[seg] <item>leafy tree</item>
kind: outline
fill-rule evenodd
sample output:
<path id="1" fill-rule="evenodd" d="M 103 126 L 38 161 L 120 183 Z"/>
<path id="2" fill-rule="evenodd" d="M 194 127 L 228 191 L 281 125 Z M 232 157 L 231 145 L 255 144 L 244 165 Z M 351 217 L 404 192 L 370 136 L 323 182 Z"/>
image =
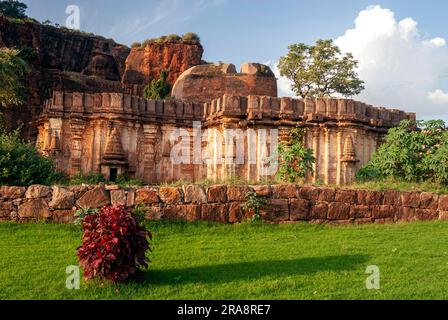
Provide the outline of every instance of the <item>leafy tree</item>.
<path id="1" fill-rule="evenodd" d="M 144 89 L 144 97 L 147 99 L 163 99 L 169 96 L 171 91 L 171 87 L 167 82 L 168 72 L 166 71 L 162 71 L 160 75 L 160 79 L 155 80 L 157 79 L 152 80 L 150 85 L 147 85 Z"/>
<path id="2" fill-rule="evenodd" d="M 443 120 L 420 121 L 416 124 L 408 120 L 401 122 L 398 127 L 390 129 L 385 141 L 373 156 L 370 162 L 357 173 L 358 180 L 367 180 L 391 178 L 412 182 L 432 181 L 447 185 L 448 183 L 448 132 Z"/>
<path id="3" fill-rule="evenodd" d="M 302 128 L 293 128 L 290 132 L 290 138 L 288 142 L 279 144 L 276 156 L 278 157 L 279 167 L 277 174 L 277 177 L 280 181 L 294 183 L 304 179 L 309 172 L 313 173 L 313 165 L 315 161 L 315 157 L 313 155 L 313 150 L 309 148 L 305 148 L 303 144 L 306 134 L 306 130 Z"/>
<path id="4" fill-rule="evenodd" d="M 299 96 L 303 98 L 328 97 L 337 94 L 348 97 L 358 94 L 364 89 L 364 82 L 358 78 L 356 70 L 358 63 L 350 53 L 343 55 L 338 46 L 335 45 L 332 40 L 318 40 L 314 46 L 309 46 L 302 43 L 290 45 L 288 55 L 281 57 L 278 65 L 281 75 L 286 77 L 292 81 L 292 90 Z"/>
<path id="5" fill-rule="evenodd" d="M 20 52 L 14 49 L 2 48 L 0 50 L 0 105 L 3 107 L 23 104 L 25 97 L 25 91 L 23 86 L 20 82 L 23 77 L 29 72 L 29 68 L 27 64 L 20 56 Z"/>
<path id="6" fill-rule="evenodd" d="M 26 11 L 27 7 L 28 8 L 26 4 L 18 1 L 12 0 L 4 0 L 0 2 L 0 14 L 2 14 L 10 18 L 23 19 L 27 18 Z"/>
<path id="7" fill-rule="evenodd" d="M 25 186 L 33 184 L 50 184 L 60 177 L 55 171 L 55 168 L 52 160 L 39 155 L 36 149 L 33 145 L 24 142 L 20 139 L 18 130 L 11 133 L 0 133 L 0 185 L 12 185 Z"/>

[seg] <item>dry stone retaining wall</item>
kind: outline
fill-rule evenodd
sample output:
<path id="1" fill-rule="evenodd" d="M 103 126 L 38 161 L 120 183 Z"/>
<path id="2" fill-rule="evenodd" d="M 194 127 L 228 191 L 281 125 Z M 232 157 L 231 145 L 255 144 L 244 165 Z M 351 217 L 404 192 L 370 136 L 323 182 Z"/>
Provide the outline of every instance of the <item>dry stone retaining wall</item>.
<path id="1" fill-rule="evenodd" d="M 154 220 L 162 220 L 213 221 L 225 223 L 236 223 L 252 216 L 252 212 L 247 212 L 241 208 L 247 192 L 254 191 L 259 195 L 267 198 L 267 205 L 260 209 L 260 214 L 265 221 L 279 223 L 303 221 L 338 224 L 390 223 L 400 221 L 448 220 L 448 195 L 441 195 L 425 192 L 405 192 L 339 189 L 286 184 L 267 186 L 249 186 L 217 185 L 206 187 L 191 185 L 180 187 L 160 187 L 122 188 L 113 185 L 54 187 L 35 185 L 28 187 L 0 186 L 0 220 L 30 221 L 41 220 L 48 220 L 61 223 L 73 222 L 76 208 L 85 207 L 98 208 L 109 205 L 124 205 L 130 208 L 142 204 L 149 208 L 147 219 Z"/>

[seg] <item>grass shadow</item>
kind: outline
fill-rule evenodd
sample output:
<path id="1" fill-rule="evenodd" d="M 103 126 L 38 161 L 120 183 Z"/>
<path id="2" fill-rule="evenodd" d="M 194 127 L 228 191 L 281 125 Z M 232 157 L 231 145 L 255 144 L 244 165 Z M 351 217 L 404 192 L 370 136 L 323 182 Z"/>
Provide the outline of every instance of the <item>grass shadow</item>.
<path id="1" fill-rule="evenodd" d="M 186 268 L 162 270 L 149 270 L 145 273 L 144 282 L 154 285 L 167 285 L 193 283 L 224 283 L 239 280 L 254 280 L 270 276 L 286 277 L 288 276 L 312 274 L 325 271 L 334 272 L 349 271 L 359 267 L 369 260 L 369 256 L 363 255 L 345 255 L 339 256 L 314 257 L 290 260 L 280 260 L 258 261 L 244 262 Z"/>

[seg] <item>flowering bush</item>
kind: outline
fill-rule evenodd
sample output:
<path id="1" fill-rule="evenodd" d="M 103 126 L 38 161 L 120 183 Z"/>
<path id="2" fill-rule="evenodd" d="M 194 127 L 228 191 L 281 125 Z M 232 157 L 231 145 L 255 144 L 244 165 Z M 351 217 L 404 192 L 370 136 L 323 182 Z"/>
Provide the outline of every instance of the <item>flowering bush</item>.
<path id="1" fill-rule="evenodd" d="M 84 233 L 82 241 L 82 245 L 78 248 L 77 252 L 80 264 L 84 269 L 84 278 L 88 280 L 96 278 L 109 280 L 113 282 L 124 281 L 130 276 L 134 275 L 139 268 L 147 268 L 149 261 L 145 254 L 147 250 L 150 250 L 149 241 L 152 237 L 151 233 L 144 226 L 139 223 L 132 213 L 128 211 L 122 206 L 104 207 L 98 212 L 87 216 L 82 220 L 82 225 Z"/>
<path id="2" fill-rule="evenodd" d="M 408 120 L 401 122 L 398 127 L 390 129 L 385 141 L 373 156 L 370 162 L 358 172 L 358 178 L 362 180 L 373 179 L 393 178 L 411 182 L 432 181 L 444 184 L 448 184 L 448 133 L 444 121 L 440 120 L 424 121 L 420 121 L 416 124 Z"/>

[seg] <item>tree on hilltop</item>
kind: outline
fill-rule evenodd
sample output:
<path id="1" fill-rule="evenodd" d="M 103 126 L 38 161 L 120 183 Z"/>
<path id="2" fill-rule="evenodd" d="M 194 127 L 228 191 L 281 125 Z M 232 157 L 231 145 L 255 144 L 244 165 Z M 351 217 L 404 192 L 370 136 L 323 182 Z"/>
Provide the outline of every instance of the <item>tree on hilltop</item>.
<path id="1" fill-rule="evenodd" d="M 0 2 L 0 14 L 2 14 L 10 18 L 23 19 L 27 18 L 26 11 L 27 7 L 28 8 L 26 4 L 19 1 L 13 0 L 4 0 Z"/>
<path id="2" fill-rule="evenodd" d="M 281 76 L 285 76 L 292 81 L 291 89 L 300 97 L 305 98 L 330 97 L 337 94 L 348 97 L 358 94 L 364 89 L 364 82 L 359 79 L 356 69 L 358 66 L 358 61 L 354 59 L 352 53 L 342 54 L 340 48 L 334 44 L 332 40 L 318 40 L 315 45 L 311 46 L 302 43 L 290 45 L 288 54 L 280 58 L 278 66 Z"/>

